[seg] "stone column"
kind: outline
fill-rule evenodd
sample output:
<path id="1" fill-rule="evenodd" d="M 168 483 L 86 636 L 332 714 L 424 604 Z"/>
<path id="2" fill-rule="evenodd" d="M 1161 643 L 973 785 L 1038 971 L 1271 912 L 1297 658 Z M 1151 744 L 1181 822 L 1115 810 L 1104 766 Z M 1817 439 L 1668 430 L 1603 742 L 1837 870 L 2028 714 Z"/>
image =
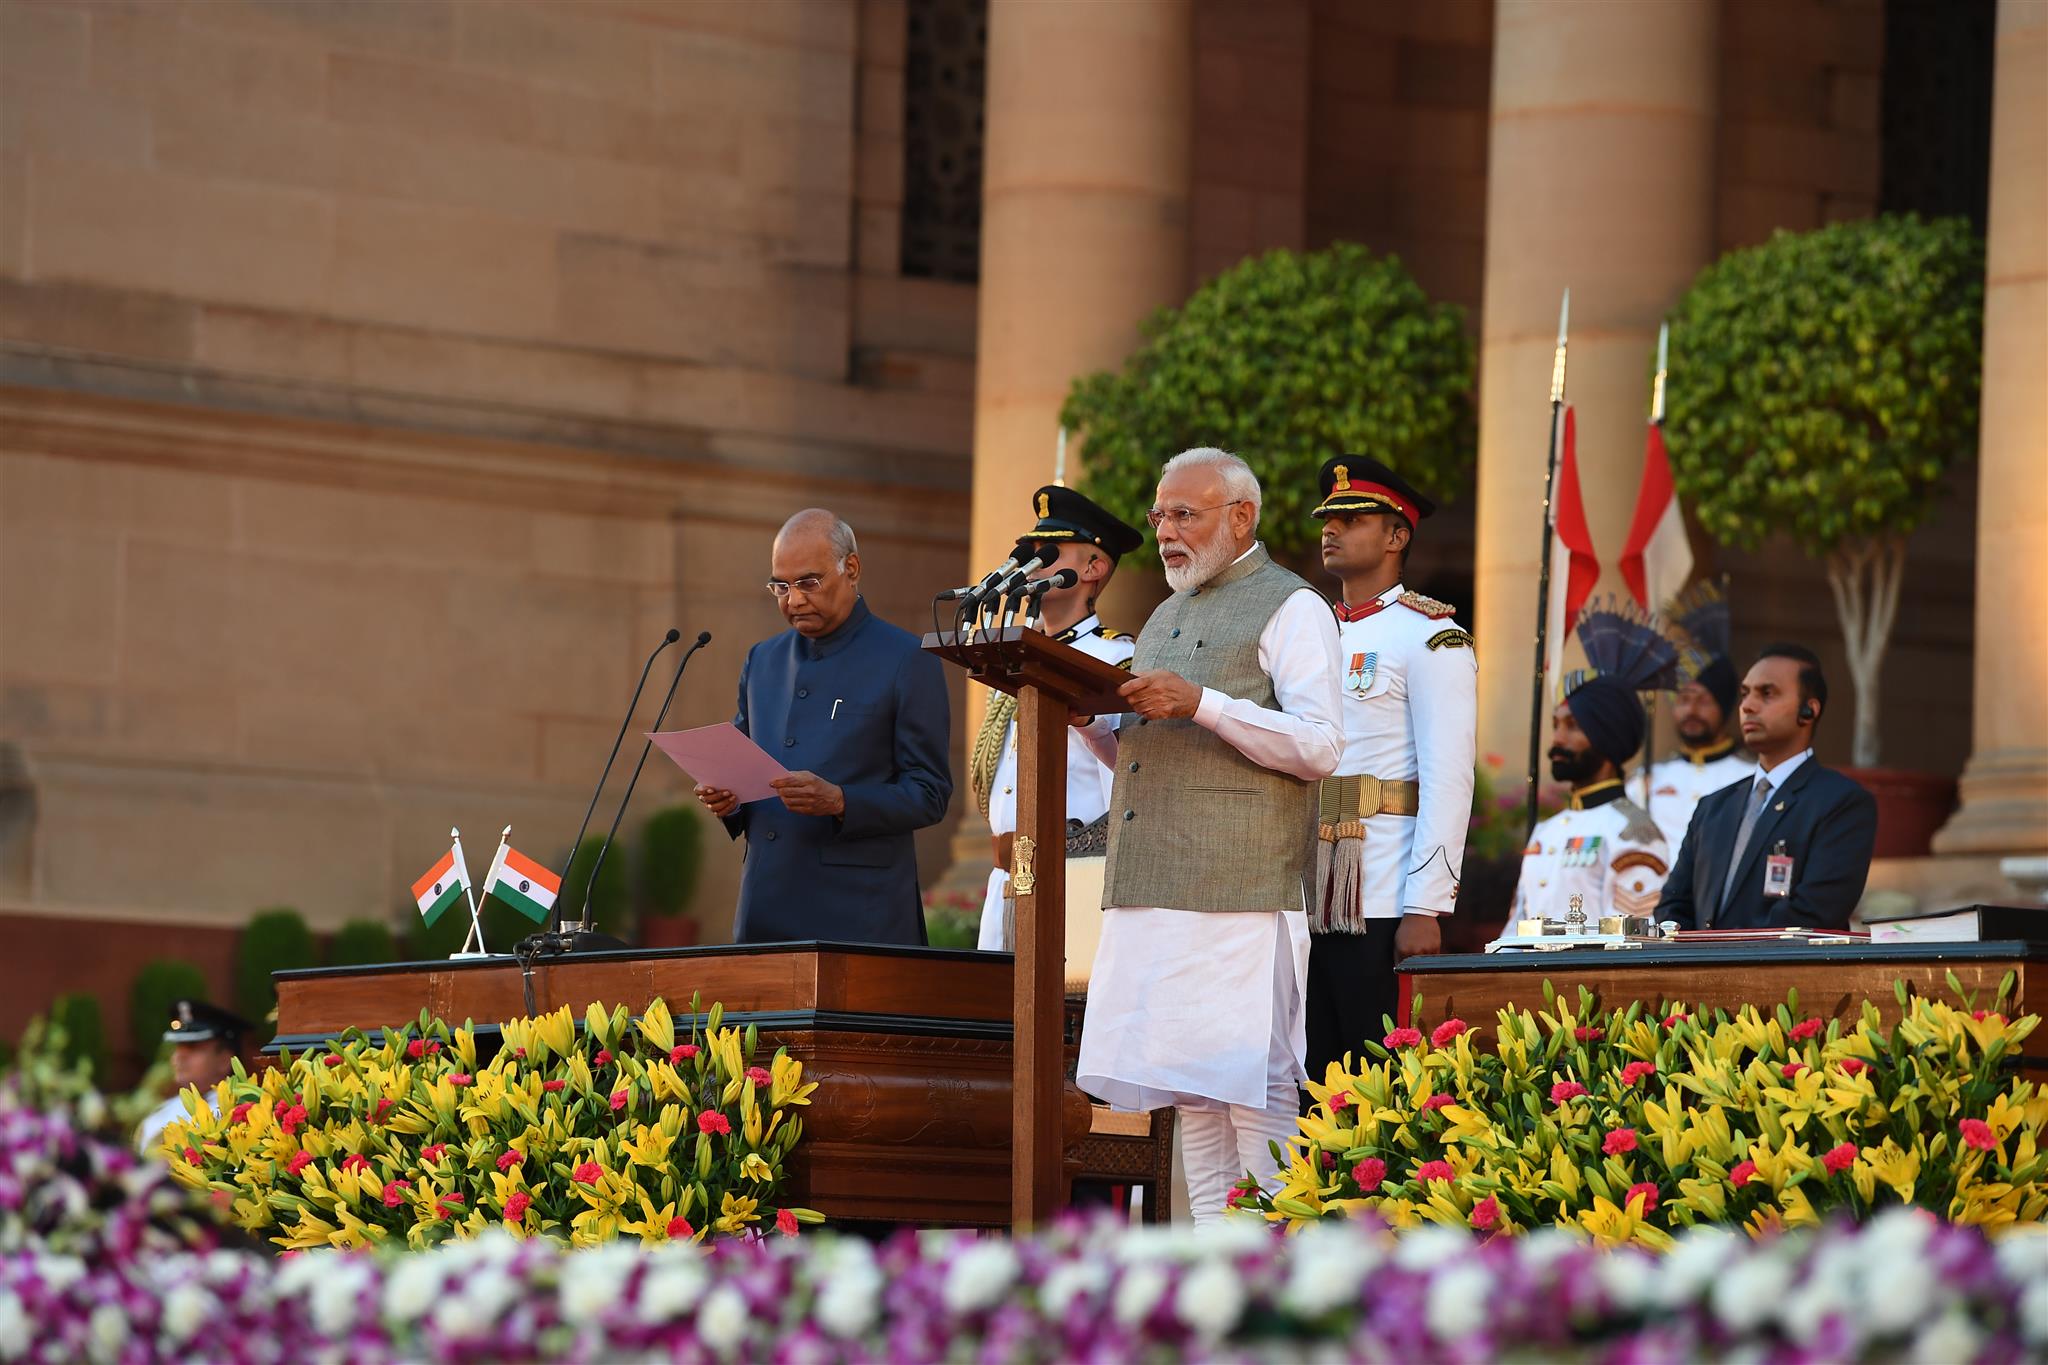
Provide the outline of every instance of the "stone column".
<path id="1" fill-rule="evenodd" d="M 1118 367 L 1138 340 L 1138 323 L 1157 308 L 1179 302 L 1186 292 L 1192 98 L 1192 37 L 1190 0 L 1123 0 L 1110 4 L 1051 4 L 1038 0 L 991 0 L 977 363 L 970 571 L 1000 563 L 1026 520 L 1030 491 L 1053 480 L 1058 411 L 1073 378 L 1093 370 Z M 1070 447 L 1069 481 L 1077 469 Z"/>
<path id="2" fill-rule="evenodd" d="M 2041 380 L 2048 372 L 2048 4 L 2038 0 L 2000 0 L 1997 32 L 1981 399 L 1974 676 L 1973 751 L 1961 781 L 1962 807 L 1933 841 L 1937 853 L 2043 852 L 2048 850 L 2048 643 L 2039 623 L 2048 620 L 2048 403 Z"/>
<path id="3" fill-rule="evenodd" d="M 1549 381 L 1561 292 L 1572 287 L 1568 396 L 1577 410 L 1577 451 L 1588 518 L 1605 571 L 1600 591 L 1626 591 L 1612 565 L 1619 557 L 1636 498 L 1649 402 L 1649 364 L 1659 321 L 1714 251 L 1715 125 L 1719 60 L 1717 0 L 1672 0 L 1620 6 L 1605 0 L 1499 0 L 1495 29 L 1481 366 L 1476 583 L 1480 648 L 1479 747 L 1519 773 L 1527 746 Z"/>

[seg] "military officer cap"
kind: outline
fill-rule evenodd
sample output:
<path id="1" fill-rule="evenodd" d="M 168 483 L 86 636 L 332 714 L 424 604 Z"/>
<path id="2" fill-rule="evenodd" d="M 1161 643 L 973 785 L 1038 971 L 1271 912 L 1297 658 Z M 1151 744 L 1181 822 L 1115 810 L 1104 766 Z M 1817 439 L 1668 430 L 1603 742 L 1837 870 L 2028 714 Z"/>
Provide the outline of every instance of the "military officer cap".
<path id="1" fill-rule="evenodd" d="M 233 1047 L 254 1030 L 253 1026 L 236 1014 L 203 1001 L 186 998 L 177 1001 L 173 1007 L 167 1030 L 162 1036 L 165 1042 L 180 1043 L 219 1040 Z"/>
<path id="2" fill-rule="evenodd" d="M 1406 520 L 1411 530 L 1437 510 L 1435 504 L 1386 466 L 1365 456 L 1341 455 L 1326 461 L 1318 477 L 1322 500 L 1310 515 L 1320 518 L 1337 513 L 1394 512 Z"/>
<path id="3" fill-rule="evenodd" d="M 1033 505 L 1038 519 L 1034 529 L 1017 539 L 1019 547 L 1035 542 L 1093 544 L 1115 561 L 1143 544 L 1143 534 L 1075 490 L 1059 485 L 1048 485 L 1038 489 L 1033 498 Z"/>

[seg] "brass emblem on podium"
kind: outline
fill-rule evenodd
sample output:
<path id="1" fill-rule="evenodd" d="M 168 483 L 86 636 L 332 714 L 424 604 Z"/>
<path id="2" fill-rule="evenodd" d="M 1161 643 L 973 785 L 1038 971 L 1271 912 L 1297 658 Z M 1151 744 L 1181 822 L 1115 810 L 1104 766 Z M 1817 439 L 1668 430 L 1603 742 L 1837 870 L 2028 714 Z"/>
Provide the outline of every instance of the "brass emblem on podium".
<path id="1" fill-rule="evenodd" d="M 1033 867 L 1035 843 L 1029 836 L 1019 836 L 1014 844 L 1012 877 L 1011 882 L 1013 895 L 1020 897 L 1035 894 L 1035 877 Z"/>

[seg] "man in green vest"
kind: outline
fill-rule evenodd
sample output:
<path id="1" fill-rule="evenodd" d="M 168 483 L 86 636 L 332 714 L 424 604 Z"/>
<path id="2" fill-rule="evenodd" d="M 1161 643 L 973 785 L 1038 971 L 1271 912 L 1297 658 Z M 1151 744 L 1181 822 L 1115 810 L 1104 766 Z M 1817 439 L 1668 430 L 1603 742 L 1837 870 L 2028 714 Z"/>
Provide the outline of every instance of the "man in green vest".
<path id="1" fill-rule="evenodd" d="M 1137 640 L 1132 679 L 1121 690 L 1135 714 L 1088 721 L 1081 734 L 1113 772 L 1102 926 L 1077 1069 L 1080 1087 L 1122 1111 L 1178 1110 L 1191 1213 L 1199 1224 L 1220 1219 L 1247 1173 L 1268 1184 L 1275 1168 L 1268 1144 L 1293 1135 L 1305 1045 L 1303 1000 L 1309 941 L 1304 902 L 1317 840 L 1316 781 L 1334 772 L 1343 746 L 1336 627 L 1327 603 L 1304 580 L 1273 563 L 1257 537 L 1262 492 L 1248 465 L 1234 455 L 1206 447 L 1185 452 L 1166 463 L 1150 513 L 1172 596 L 1153 613 Z"/>

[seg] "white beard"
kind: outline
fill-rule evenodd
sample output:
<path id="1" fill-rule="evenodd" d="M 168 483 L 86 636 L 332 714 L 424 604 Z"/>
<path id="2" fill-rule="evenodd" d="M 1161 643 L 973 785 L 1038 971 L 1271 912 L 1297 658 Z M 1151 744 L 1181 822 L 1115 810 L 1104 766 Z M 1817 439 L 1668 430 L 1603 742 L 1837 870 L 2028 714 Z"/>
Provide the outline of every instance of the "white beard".
<path id="1" fill-rule="evenodd" d="M 1198 549 L 1182 542 L 1189 552 L 1189 557 L 1179 568 L 1163 566 L 1167 583 L 1172 591 L 1179 592 L 1204 585 L 1236 559 L 1232 541 L 1220 532 L 1211 543 Z"/>

